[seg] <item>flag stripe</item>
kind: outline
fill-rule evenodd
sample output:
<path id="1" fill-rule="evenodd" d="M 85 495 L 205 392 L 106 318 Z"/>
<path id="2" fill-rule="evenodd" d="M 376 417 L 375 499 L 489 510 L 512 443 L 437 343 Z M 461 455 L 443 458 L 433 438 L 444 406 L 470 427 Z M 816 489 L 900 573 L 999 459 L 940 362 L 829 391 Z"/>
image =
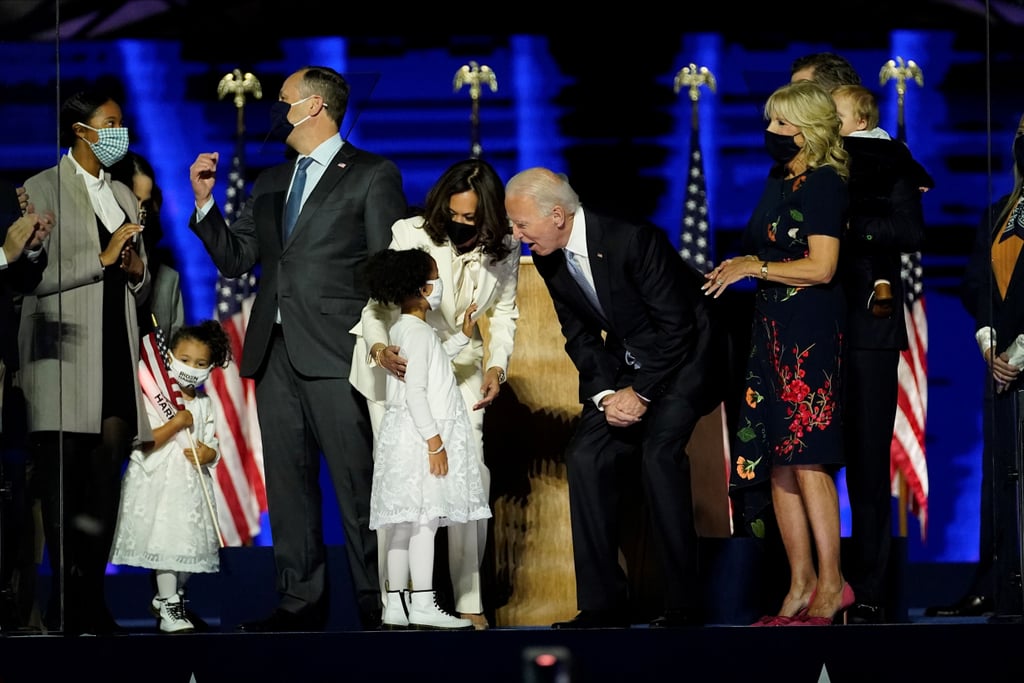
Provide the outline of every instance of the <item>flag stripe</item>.
<path id="1" fill-rule="evenodd" d="M 922 272 L 919 252 L 902 256 L 902 277 L 906 295 L 904 310 L 909 342 L 907 350 L 901 351 L 898 370 L 898 393 L 897 412 L 891 446 L 891 491 L 894 496 L 901 496 L 901 484 L 906 484 L 910 497 L 906 502 L 907 508 L 918 518 L 922 540 L 927 537 L 928 485 L 926 453 L 927 383 L 927 358 L 928 344 L 926 308 L 921 276 Z"/>

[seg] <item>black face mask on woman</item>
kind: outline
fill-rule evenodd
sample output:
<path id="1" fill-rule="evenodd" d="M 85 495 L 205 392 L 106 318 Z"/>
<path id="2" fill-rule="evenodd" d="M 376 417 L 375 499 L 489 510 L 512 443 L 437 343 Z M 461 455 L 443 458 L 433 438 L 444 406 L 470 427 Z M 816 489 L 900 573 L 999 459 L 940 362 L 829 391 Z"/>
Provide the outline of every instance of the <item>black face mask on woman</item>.
<path id="1" fill-rule="evenodd" d="M 453 246 L 457 248 L 477 236 L 477 230 L 475 225 L 463 223 L 448 219 L 445 226 L 447 235 Z"/>
<path id="2" fill-rule="evenodd" d="M 787 136 L 774 133 L 766 130 L 765 133 L 765 146 L 768 153 L 772 159 L 781 164 L 789 163 L 799 152 L 801 148 L 794 142 L 794 136 Z"/>

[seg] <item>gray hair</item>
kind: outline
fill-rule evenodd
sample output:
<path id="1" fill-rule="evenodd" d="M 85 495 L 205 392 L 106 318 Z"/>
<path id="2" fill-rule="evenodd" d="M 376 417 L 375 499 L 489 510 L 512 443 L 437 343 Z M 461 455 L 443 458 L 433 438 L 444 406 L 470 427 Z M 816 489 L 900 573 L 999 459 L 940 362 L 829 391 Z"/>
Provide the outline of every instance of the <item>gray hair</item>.
<path id="1" fill-rule="evenodd" d="M 570 215 L 578 209 L 580 203 L 578 195 L 569 183 L 568 178 L 564 173 L 556 173 L 547 168 L 539 167 L 533 167 L 522 171 L 510 178 L 506 185 L 506 198 L 512 196 L 525 196 L 533 199 L 542 215 L 550 215 L 556 205 L 561 206 Z"/>

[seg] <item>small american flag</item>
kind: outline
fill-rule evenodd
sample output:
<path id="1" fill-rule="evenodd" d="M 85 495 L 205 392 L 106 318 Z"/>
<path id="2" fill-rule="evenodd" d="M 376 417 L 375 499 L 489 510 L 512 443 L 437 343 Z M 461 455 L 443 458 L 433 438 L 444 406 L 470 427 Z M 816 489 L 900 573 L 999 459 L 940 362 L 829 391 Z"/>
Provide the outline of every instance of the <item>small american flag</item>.
<path id="1" fill-rule="evenodd" d="M 922 537 L 926 536 L 929 487 L 925 454 L 925 430 L 927 410 L 927 361 L 928 339 L 925 300 L 923 292 L 921 254 L 917 252 L 901 256 L 901 272 L 905 293 L 905 314 L 910 348 L 901 352 L 898 369 L 899 386 L 897 411 L 891 448 L 891 495 L 902 498 L 901 486 L 905 485 L 910 496 L 906 506 L 918 518 Z"/>
<path id="2" fill-rule="evenodd" d="M 679 253 L 684 260 L 702 273 L 707 273 L 711 268 L 711 249 L 705 177 L 698 129 L 695 125 L 691 131 L 689 168 L 687 176 L 686 193 L 680 235 Z"/>
<path id="3" fill-rule="evenodd" d="M 167 352 L 167 345 L 160 327 L 154 323 L 153 329 L 141 338 L 138 374 L 140 385 L 146 398 L 162 417 L 165 424 L 180 410 L 185 409 L 185 403 L 178 383 L 169 373 L 166 366 Z"/>
<path id="4" fill-rule="evenodd" d="M 221 532 L 226 546 L 250 545 L 260 530 L 261 514 L 267 510 L 262 445 L 256 408 L 254 381 L 240 376 L 238 365 L 241 361 L 243 342 L 256 289 L 256 276 L 250 273 L 238 278 L 226 278 L 218 273 L 215 317 L 222 325 L 230 338 L 233 361 L 225 368 L 215 369 L 207 383 L 208 394 L 213 399 L 221 457 L 220 465 L 213 472 Z M 224 213 L 227 221 L 232 223 L 241 212 L 245 189 L 242 142 L 239 138 L 230 174 Z"/>

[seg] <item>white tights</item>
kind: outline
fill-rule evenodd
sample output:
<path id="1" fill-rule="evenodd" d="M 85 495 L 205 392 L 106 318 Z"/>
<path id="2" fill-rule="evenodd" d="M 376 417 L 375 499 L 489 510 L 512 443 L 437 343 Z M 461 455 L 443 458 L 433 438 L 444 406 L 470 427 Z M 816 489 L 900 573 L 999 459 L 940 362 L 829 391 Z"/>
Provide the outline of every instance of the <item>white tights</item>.
<path id="1" fill-rule="evenodd" d="M 191 575 L 189 572 L 179 572 L 163 570 L 154 570 L 156 580 L 157 592 L 159 598 L 166 599 L 176 594 L 178 590 L 184 588 L 185 584 Z"/>
<path id="2" fill-rule="evenodd" d="M 390 590 L 401 590 L 409 587 L 410 577 L 412 590 L 433 590 L 433 573 L 435 537 L 439 524 L 437 518 L 426 522 L 408 522 L 397 524 L 389 529 L 387 553 L 387 572 Z"/>

